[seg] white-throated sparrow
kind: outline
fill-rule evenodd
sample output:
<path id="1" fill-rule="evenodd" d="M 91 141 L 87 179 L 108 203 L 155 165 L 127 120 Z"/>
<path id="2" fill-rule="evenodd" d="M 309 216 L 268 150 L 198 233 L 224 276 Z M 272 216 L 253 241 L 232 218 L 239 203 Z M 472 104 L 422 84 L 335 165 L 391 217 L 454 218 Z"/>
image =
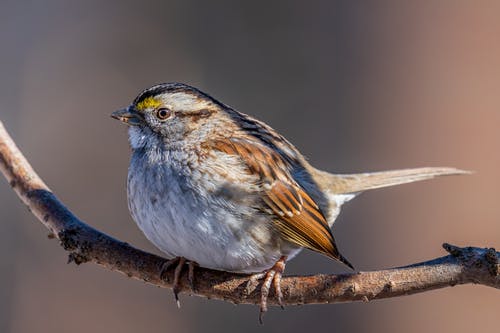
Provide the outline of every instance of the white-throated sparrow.
<path id="1" fill-rule="evenodd" d="M 255 277 L 263 277 L 261 313 L 267 310 L 267 298 L 271 284 L 275 287 L 276 295 L 281 303 L 280 279 L 286 261 L 297 255 L 302 248 L 310 249 L 354 267 L 340 254 L 330 229 L 340 211 L 341 205 L 365 190 L 429 179 L 436 176 L 465 173 L 455 168 L 424 168 L 346 175 L 332 174 L 313 168 L 295 147 L 269 126 L 245 114 L 236 111 L 195 88 L 180 83 L 165 83 L 145 90 L 125 109 L 114 112 L 111 116 L 129 125 L 129 138 L 132 149 L 132 155 L 128 176 L 128 196 L 129 208 L 134 219 L 147 238 L 170 258 L 183 258 L 177 261 L 182 264 L 187 260 L 208 268 L 233 272 L 258 273 Z M 174 280 L 174 292 L 177 298 L 178 289 Z"/>

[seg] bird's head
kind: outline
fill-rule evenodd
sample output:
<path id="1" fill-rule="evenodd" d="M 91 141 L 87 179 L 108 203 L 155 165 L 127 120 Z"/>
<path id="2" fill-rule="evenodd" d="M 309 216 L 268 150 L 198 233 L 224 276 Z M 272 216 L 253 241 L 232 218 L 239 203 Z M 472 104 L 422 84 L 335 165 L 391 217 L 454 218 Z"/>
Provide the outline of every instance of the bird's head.
<path id="1" fill-rule="evenodd" d="M 163 144 L 172 145 L 183 142 L 188 135 L 202 139 L 206 133 L 210 132 L 217 122 L 208 119 L 215 116 L 226 107 L 213 98 L 193 87 L 179 83 L 165 83 L 156 85 L 141 92 L 129 106 L 123 109 L 113 112 L 111 116 L 130 126 L 129 133 L 132 148 L 141 148 L 151 145 Z"/>

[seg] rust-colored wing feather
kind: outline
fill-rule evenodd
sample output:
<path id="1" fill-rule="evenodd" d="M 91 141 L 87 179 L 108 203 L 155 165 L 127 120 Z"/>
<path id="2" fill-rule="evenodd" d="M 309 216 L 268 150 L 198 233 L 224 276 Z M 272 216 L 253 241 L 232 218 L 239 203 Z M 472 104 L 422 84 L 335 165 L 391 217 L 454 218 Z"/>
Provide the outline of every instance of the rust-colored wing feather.
<path id="1" fill-rule="evenodd" d="M 352 268 L 352 266 L 339 252 L 325 217 L 316 203 L 293 178 L 290 172 L 292 166 L 289 158 L 284 157 L 274 149 L 257 140 L 232 138 L 213 142 L 212 148 L 228 154 L 239 156 L 248 168 L 249 172 L 258 175 L 263 187 L 262 200 L 276 216 L 275 221 L 276 225 L 285 239 L 300 246 L 323 254 L 340 261 Z"/>

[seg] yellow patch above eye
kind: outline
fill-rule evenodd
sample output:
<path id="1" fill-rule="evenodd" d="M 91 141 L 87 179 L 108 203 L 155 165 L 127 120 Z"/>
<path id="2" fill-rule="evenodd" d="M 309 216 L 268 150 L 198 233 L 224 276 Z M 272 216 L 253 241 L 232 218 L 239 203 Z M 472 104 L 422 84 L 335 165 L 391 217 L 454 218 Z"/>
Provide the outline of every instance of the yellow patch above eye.
<path id="1" fill-rule="evenodd" d="M 161 104 L 161 102 L 159 100 L 152 97 L 148 97 L 146 98 L 138 103 L 137 102 L 136 108 L 137 110 L 142 111 L 149 108 L 158 108 Z"/>

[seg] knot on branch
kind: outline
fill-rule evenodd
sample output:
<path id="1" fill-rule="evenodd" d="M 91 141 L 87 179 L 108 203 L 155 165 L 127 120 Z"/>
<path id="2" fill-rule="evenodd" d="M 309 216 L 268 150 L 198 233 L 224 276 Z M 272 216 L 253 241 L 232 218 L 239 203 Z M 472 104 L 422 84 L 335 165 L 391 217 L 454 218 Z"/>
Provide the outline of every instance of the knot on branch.
<path id="1" fill-rule="evenodd" d="M 90 261 L 90 259 L 75 252 L 71 252 L 68 256 L 68 259 L 67 264 L 74 263 L 77 265 Z"/>
<path id="2" fill-rule="evenodd" d="M 488 248 L 485 254 L 485 258 L 488 264 L 488 269 L 491 275 L 495 277 L 499 276 L 500 274 L 500 265 L 496 250 L 493 248 Z"/>
<path id="3" fill-rule="evenodd" d="M 67 251 L 71 251 L 75 250 L 78 246 L 78 228 L 70 229 L 69 228 L 63 230 L 58 233 L 58 238 L 60 241 L 61 246 Z"/>
<path id="4" fill-rule="evenodd" d="M 492 277 L 497 277 L 500 273 L 500 263 L 498 255 L 495 249 L 493 248 L 482 249 L 473 247 L 465 247 L 463 248 L 446 243 L 444 243 L 443 248 L 452 256 L 458 259 L 459 263 L 463 266 L 473 268 L 480 270 L 485 267 Z"/>
<path id="5" fill-rule="evenodd" d="M 62 247 L 71 253 L 68 256 L 68 264 L 73 262 L 78 265 L 90 261 L 88 254 L 91 247 L 91 244 L 87 241 L 81 241 L 80 232 L 80 228 L 77 227 L 65 229 L 58 233 L 58 238 Z"/>

